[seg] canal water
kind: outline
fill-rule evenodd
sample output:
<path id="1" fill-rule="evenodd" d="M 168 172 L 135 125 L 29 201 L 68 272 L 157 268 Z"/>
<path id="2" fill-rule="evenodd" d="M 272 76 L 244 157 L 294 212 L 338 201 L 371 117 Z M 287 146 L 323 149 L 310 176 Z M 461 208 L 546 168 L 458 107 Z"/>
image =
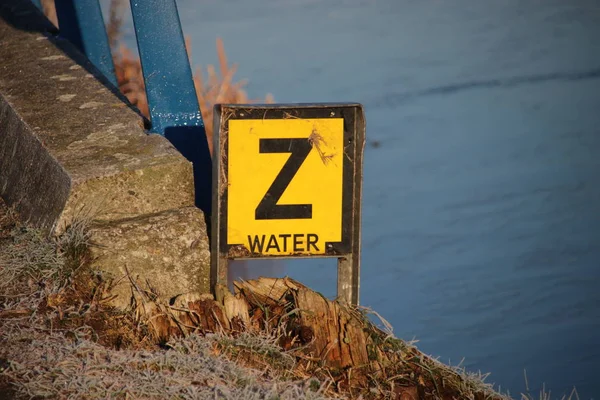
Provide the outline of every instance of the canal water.
<path id="1" fill-rule="evenodd" d="M 405 339 L 417 338 L 420 349 L 446 362 L 461 363 L 471 371 L 492 372 L 488 379 L 517 396 L 525 390 L 525 369 L 531 391 L 537 391 L 544 382 L 556 399 L 576 386 L 581 399 L 600 398 L 600 382 L 597 378 L 600 341 L 600 3 L 595 0 L 414 1 L 410 0 L 202 0 L 177 0 L 185 34 L 191 38 L 193 65 L 216 64 L 215 37 L 222 36 L 230 60 L 239 63 L 238 78 L 249 78 L 248 93 L 255 99 L 272 92 L 277 102 L 360 101 L 366 108 L 368 146 L 365 154 L 361 303 L 381 313 L 394 327 L 395 335 Z M 336 267 L 333 260 L 291 261 L 283 264 L 249 264 L 241 276 L 288 275 L 330 296 L 335 295 Z"/>

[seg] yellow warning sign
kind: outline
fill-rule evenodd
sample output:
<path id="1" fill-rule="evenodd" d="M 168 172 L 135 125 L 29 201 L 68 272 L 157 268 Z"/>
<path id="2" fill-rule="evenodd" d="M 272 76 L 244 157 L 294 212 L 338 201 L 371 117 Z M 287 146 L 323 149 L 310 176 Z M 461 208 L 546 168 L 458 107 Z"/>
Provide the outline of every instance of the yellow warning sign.
<path id="1" fill-rule="evenodd" d="M 283 118 L 279 119 L 232 119 L 228 121 L 227 158 L 227 245 L 242 245 L 249 253 L 268 256 L 291 255 L 321 255 L 326 253 L 328 243 L 340 242 L 342 238 L 342 227 L 344 172 L 344 118 Z"/>

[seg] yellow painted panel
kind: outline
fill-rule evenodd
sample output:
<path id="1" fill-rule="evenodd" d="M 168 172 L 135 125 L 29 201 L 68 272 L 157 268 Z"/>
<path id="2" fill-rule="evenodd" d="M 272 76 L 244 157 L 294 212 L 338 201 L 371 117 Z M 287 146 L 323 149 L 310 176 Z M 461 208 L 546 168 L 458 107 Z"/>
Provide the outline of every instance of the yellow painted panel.
<path id="1" fill-rule="evenodd" d="M 326 253 L 325 243 L 342 241 L 342 214 L 344 147 L 343 118 L 324 118 L 320 119 L 229 119 L 228 148 L 227 243 L 231 245 L 242 244 L 252 253 L 266 255 L 317 255 Z M 264 206 L 257 214 L 260 203 Z"/>

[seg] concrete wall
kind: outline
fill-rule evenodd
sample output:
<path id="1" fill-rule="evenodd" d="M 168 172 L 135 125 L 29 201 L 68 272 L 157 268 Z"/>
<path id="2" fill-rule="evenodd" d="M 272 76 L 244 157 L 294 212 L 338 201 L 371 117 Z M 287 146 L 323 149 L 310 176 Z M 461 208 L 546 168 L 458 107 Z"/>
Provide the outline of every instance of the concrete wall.
<path id="1" fill-rule="evenodd" d="M 126 272 L 146 278 L 167 298 L 186 292 L 204 293 L 209 291 L 209 255 L 204 214 L 194 206 L 194 184 L 192 166 L 163 136 L 147 134 L 143 128 L 143 119 L 114 88 L 107 84 L 91 65 L 70 44 L 58 39 L 50 33 L 53 28 L 28 1 L 6 0 L 0 4 L 0 196 L 29 222 L 53 232 L 59 232 L 67 228 L 73 219 L 90 214 L 94 217 L 95 266 L 107 272 L 107 276 L 119 279 Z M 129 302 L 128 289 L 124 284 L 116 303 L 123 306 Z"/>

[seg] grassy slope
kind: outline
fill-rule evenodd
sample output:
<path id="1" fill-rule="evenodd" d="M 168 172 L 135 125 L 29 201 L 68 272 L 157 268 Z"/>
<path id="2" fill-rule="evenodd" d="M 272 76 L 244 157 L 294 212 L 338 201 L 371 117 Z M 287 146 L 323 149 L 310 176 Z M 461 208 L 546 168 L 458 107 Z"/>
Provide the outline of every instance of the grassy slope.
<path id="1" fill-rule="evenodd" d="M 131 312 L 120 312 L 104 304 L 110 288 L 105 288 L 97 273 L 88 268 L 86 254 L 87 236 L 82 224 L 73 226 L 59 238 L 48 238 L 38 231 L 19 224 L 12 213 L 0 202 L 0 393 L 7 397 L 92 398 L 225 398 L 231 399 L 324 398 L 325 386 L 310 379 L 292 379 L 266 364 L 253 363 L 258 369 L 244 366 L 229 359 L 219 349 L 220 345 L 249 347 L 256 355 L 277 353 L 277 368 L 292 369 L 296 360 L 280 351 L 272 337 L 259 335 L 226 338 L 217 334 L 203 336 L 195 335 L 174 339 L 159 347 L 143 321 L 137 320 Z"/>
<path id="2" fill-rule="evenodd" d="M 86 227 L 89 221 L 75 223 L 60 237 L 47 237 L 38 231 L 18 223 L 14 214 L 0 203 L 0 391 L 25 398 L 143 398 L 312 399 L 345 397 L 360 398 L 439 398 L 413 386 L 394 387 L 393 382 L 372 380 L 365 387 L 342 388 L 333 376 L 334 370 L 321 367 L 309 368 L 299 353 L 282 350 L 276 330 L 232 335 L 214 333 L 194 334 L 159 340 L 152 330 L 152 323 L 132 310 L 118 311 L 107 305 L 110 291 L 99 272 L 90 269 L 86 250 L 89 243 Z M 448 385 L 459 389 L 453 398 L 492 399 L 508 398 L 496 393 L 477 376 L 468 375 L 437 362 L 427 364 L 434 374 L 441 377 L 435 385 Z M 416 371 L 398 364 L 390 367 L 398 370 L 406 382 Z M 400 352 L 418 351 L 409 344 L 393 338 Z"/>

